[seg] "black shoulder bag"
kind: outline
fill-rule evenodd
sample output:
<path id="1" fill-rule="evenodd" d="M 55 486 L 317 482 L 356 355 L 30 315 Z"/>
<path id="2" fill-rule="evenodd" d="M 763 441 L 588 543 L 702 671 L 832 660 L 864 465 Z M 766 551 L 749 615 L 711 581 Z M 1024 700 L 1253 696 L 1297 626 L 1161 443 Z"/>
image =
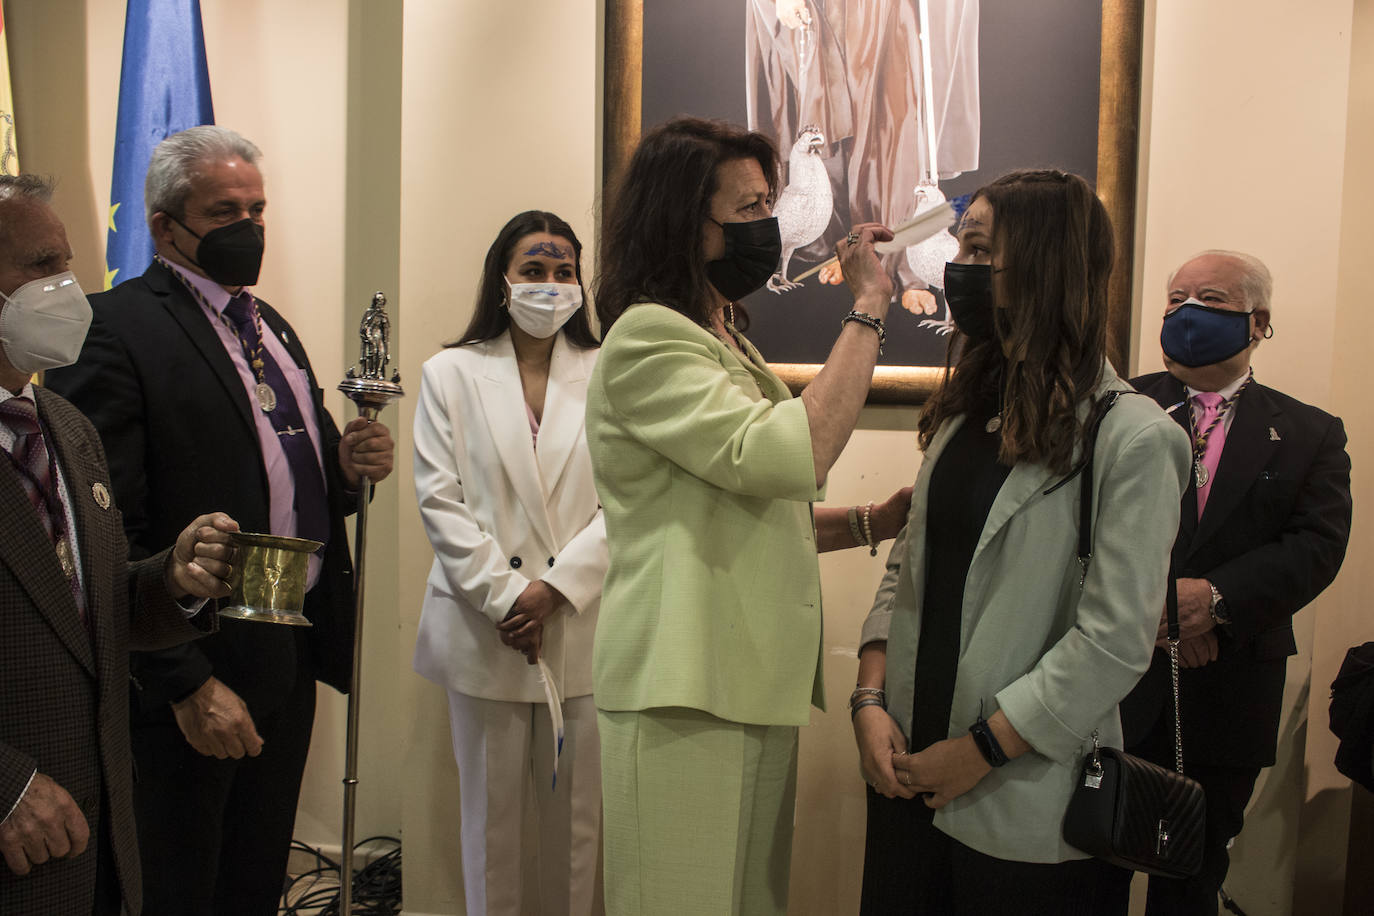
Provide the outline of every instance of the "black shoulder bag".
<path id="1" fill-rule="evenodd" d="M 1099 746 L 1095 730 L 1092 749 L 1084 758 L 1080 779 L 1066 812 L 1062 836 L 1070 845 L 1119 867 L 1172 878 L 1188 878 L 1200 872 L 1203 854 L 1205 804 L 1202 786 L 1184 775 L 1179 710 L 1178 650 L 1179 634 L 1176 585 L 1171 561 L 1166 601 L 1174 706 L 1175 740 L 1175 767 L 1172 771 L 1114 748 Z M 1080 523 L 1078 557 L 1085 578 L 1092 555 L 1092 509 L 1093 459 L 1098 429 L 1120 392 L 1112 392 L 1103 399 L 1086 439 L 1086 455 L 1081 472 Z"/>
<path id="2" fill-rule="evenodd" d="M 1349 649 L 1336 677 L 1331 686 L 1330 729 L 1341 740 L 1335 758 L 1336 770 L 1374 792 L 1374 640 Z"/>

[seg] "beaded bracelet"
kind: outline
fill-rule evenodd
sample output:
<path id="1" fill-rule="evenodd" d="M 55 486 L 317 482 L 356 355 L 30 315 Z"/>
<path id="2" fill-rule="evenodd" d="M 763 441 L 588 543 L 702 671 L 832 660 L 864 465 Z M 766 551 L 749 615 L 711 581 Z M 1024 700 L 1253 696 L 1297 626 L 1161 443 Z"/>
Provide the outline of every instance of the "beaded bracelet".
<path id="1" fill-rule="evenodd" d="M 863 508 L 862 520 L 864 540 L 870 551 L 870 556 L 876 556 L 877 552 L 877 544 L 873 538 L 871 524 L 871 514 L 874 507 L 874 503 L 870 502 Z"/>
<path id="2" fill-rule="evenodd" d="M 851 706 L 851 720 L 856 716 L 858 710 L 868 706 L 884 706 L 876 697 L 869 697 L 859 701 Z"/>
<path id="3" fill-rule="evenodd" d="M 884 322 L 880 318 L 853 308 L 842 319 L 842 327 L 849 322 L 858 322 L 875 330 L 879 338 L 879 355 L 883 355 L 883 347 L 886 335 Z"/>

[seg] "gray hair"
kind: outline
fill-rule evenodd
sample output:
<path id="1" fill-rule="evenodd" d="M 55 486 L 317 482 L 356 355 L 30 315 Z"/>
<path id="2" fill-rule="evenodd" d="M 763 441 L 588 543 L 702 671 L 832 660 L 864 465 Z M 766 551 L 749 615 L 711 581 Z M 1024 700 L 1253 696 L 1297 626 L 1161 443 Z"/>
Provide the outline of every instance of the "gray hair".
<path id="1" fill-rule="evenodd" d="M 255 145 L 231 129 L 213 125 L 205 125 L 190 128 L 172 135 L 160 142 L 153 152 L 145 179 L 145 215 L 149 222 L 154 213 L 164 212 L 177 217 L 184 215 L 184 207 L 191 190 L 191 181 L 199 166 L 204 160 L 239 158 L 255 167 L 263 154 Z"/>
<path id="2" fill-rule="evenodd" d="M 17 198 L 29 198 L 45 203 L 50 203 L 56 183 L 50 177 L 27 173 L 12 175 L 0 173 L 0 201 L 6 201 Z"/>
<path id="3" fill-rule="evenodd" d="M 30 173 L 15 175 L 0 173 L 0 213 L 8 209 L 4 205 L 15 200 L 25 200 L 36 201 L 46 205 L 50 203 L 56 183 L 51 178 Z M 0 219 L 0 238 L 9 241 L 9 219 Z"/>
<path id="4" fill-rule="evenodd" d="M 1197 253 L 1184 262 L 1184 265 L 1202 256 L 1215 256 L 1229 258 L 1239 263 L 1242 271 L 1240 292 L 1244 300 L 1244 304 L 1252 310 L 1272 313 L 1272 276 L 1265 264 L 1257 258 L 1247 253 L 1232 250 L 1218 249 L 1209 249 Z M 1169 277 L 1166 289 L 1172 288 L 1174 278 L 1178 272 L 1177 268 Z"/>

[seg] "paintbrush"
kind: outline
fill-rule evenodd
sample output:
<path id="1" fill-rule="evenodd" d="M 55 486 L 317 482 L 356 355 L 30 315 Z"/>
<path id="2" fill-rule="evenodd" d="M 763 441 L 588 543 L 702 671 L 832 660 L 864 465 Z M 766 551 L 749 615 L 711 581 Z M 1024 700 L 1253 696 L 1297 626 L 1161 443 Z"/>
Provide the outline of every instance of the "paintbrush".
<path id="1" fill-rule="evenodd" d="M 893 231 L 894 239 L 875 243 L 875 250 L 880 254 L 887 254 L 897 252 L 924 241 L 951 226 L 955 223 L 958 214 L 951 202 L 945 202 L 916 216 Z M 838 257 L 833 257 L 811 268 L 790 282 L 799 283 L 828 266 L 837 262 Z"/>

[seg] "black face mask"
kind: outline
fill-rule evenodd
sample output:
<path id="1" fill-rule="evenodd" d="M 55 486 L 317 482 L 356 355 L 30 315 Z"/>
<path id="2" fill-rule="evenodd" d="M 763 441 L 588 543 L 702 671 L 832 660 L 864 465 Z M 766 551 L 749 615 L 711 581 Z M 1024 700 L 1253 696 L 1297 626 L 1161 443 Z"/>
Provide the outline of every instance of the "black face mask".
<path id="1" fill-rule="evenodd" d="M 775 216 L 751 221 L 720 223 L 724 237 L 724 254 L 722 258 L 708 262 L 706 268 L 708 280 L 719 293 L 731 302 L 736 301 L 762 287 L 778 268 L 782 251 L 779 223 Z"/>
<path id="2" fill-rule="evenodd" d="M 976 343 L 997 337 L 994 313 L 993 270 L 990 265 L 964 264 L 948 262 L 944 272 L 944 294 L 952 317 L 959 331 Z"/>
<path id="3" fill-rule="evenodd" d="M 182 254 L 203 270 L 207 277 L 224 286 L 253 286 L 258 280 L 265 244 L 264 228 L 248 218 L 216 228 L 202 236 L 196 233 L 179 220 L 171 218 L 199 240 L 195 258 Z"/>

